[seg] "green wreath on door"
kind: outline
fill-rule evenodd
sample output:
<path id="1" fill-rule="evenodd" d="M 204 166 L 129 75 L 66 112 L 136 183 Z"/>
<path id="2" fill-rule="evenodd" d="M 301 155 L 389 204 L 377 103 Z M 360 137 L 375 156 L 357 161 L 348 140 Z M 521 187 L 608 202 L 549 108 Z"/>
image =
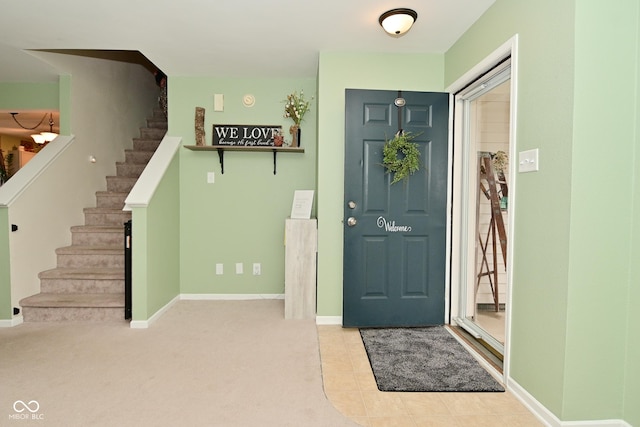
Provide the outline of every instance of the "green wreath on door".
<path id="1" fill-rule="evenodd" d="M 409 132 L 399 131 L 392 139 L 385 142 L 383 149 L 383 161 L 382 165 L 387 169 L 387 173 L 392 173 L 393 177 L 391 184 L 401 181 L 405 181 L 420 168 L 420 152 L 417 143 L 411 142 L 418 136 Z"/>

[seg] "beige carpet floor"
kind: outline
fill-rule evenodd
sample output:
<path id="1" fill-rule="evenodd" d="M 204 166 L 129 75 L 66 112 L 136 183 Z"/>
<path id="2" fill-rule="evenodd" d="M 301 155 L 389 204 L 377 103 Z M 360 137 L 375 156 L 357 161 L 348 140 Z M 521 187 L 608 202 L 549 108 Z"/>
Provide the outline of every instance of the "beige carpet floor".
<path id="1" fill-rule="evenodd" d="M 180 301 L 147 329 L 130 329 L 127 322 L 106 324 L 94 323 L 26 323 L 13 328 L 0 329 L 0 426 L 226 426 L 357 426 L 338 412 L 326 398 L 323 389 L 317 331 L 314 321 L 284 320 L 283 301 Z"/>

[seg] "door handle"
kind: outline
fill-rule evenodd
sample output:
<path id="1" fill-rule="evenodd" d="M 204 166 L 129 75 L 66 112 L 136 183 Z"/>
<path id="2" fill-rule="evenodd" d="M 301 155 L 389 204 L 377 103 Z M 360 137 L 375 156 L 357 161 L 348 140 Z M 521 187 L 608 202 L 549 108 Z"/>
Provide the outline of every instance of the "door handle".
<path id="1" fill-rule="evenodd" d="M 357 224 L 357 220 L 353 217 L 349 217 L 347 220 L 347 225 L 350 227 L 352 227 L 356 225 Z"/>

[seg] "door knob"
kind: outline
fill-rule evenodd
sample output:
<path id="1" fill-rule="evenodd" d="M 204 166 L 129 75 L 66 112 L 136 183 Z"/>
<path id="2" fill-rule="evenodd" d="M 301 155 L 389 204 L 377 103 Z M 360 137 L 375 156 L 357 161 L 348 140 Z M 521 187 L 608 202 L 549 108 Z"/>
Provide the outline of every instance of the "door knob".
<path id="1" fill-rule="evenodd" d="M 355 226 L 357 222 L 357 220 L 353 217 L 349 217 L 347 220 L 347 225 L 351 227 Z"/>

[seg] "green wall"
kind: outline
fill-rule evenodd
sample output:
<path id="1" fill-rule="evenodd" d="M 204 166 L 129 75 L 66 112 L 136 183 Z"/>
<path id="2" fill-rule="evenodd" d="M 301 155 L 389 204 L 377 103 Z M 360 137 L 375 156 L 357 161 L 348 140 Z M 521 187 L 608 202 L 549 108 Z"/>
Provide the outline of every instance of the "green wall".
<path id="1" fill-rule="evenodd" d="M 616 2 L 615 6 L 594 1 L 535 1 L 498 0 L 446 54 L 446 83 L 450 84 L 512 36 L 519 34 L 518 59 L 517 152 L 534 148 L 540 149 L 540 172 L 516 175 L 516 190 L 510 376 L 561 420 L 621 419 L 638 421 L 638 409 L 624 393 L 626 380 L 627 392 L 637 399 L 638 370 L 627 360 L 639 352 L 637 343 L 631 343 L 629 298 L 638 304 L 638 270 L 633 277 L 630 247 L 637 246 L 638 233 L 631 235 L 635 186 L 633 187 L 638 99 L 634 92 L 638 79 L 638 4 L 632 0 Z"/>
<path id="2" fill-rule="evenodd" d="M 625 375 L 624 404 L 624 414 L 629 423 L 633 425 L 640 425 L 640 388 L 640 349 L 640 325 L 635 308 L 640 305 L 640 262 L 632 262 L 630 278 L 630 286 L 627 301 L 627 323 Z M 640 195 L 636 194 L 640 191 L 640 174 L 634 173 L 634 187 L 635 195 L 633 199 L 634 205 L 631 260 L 640 260 L 640 255 L 640 209 Z M 635 154 L 635 171 L 640 170 L 640 156 Z M 640 99 L 640 85 L 636 85 L 636 99 Z M 636 128 L 640 129 L 640 117 L 635 116 Z M 635 139 L 635 145 L 640 146 L 640 138 L 636 132 Z M 636 73 L 636 79 L 640 82 L 640 68 Z M 637 54 L 640 58 L 640 44 L 639 42 Z"/>
<path id="3" fill-rule="evenodd" d="M 594 1 L 576 1 L 574 125 L 569 268 L 569 294 L 565 372 L 565 397 L 562 414 L 564 419 L 582 419 L 623 418 L 623 388 L 625 373 L 626 322 L 630 264 L 635 138 L 638 112 L 637 99 L 629 88 L 637 86 L 638 1 L 625 0 L 610 4 Z"/>
<path id="4" fill-rule="evenodd" d="M 11 293 L 10 270 L 10 261 L 9 240 L 10 226 L 8 216 L 8 209 L 5 207 L 0 207 L 0 320 L 8 320 L 12 319 Z"/>
<path id="5" fill-rule="evenodd" d="M 180 291 L 180 250 L 179 243 L 180 225 L 179 180 L 180 173 L 179 164 L 179 157 L 175 156 L 169 166 L 161 183 L 154 194 L 147 213 L 147 223 L 149 230 L 147 244 L 149 273 L 147 278 L 150 289 L 154 290 L 148 294 L 148 305 L 149 313 L 154 313 L 174 298 Z"/>
<path id="6" fill-rule="evenodd" d="M 181 229 L 180 236 L 181 294 L 284 294 L 284 224 L 291 211 L 294 189 L 316 189 L 316 79 L 264 79 L 169 77 L 170 116 L 169 134 L 182 136 L 184 145 L 195 145 L 194 117 L 196 106 L 205 108 L 206 145 L 211 145 L 212 124 L 282 125 L 286 140 L 290 140 L 288 130 L 293 121 L 284 118 L 284 100 L 289 93 L 303 90 L 306 98 L 314 97 L 311 108 L 301 125 L 301 147 L 305 149 L 304 154 L 282 153 L 277 154 L 277 174 L 273 175 L 273 154 L 268 152 L 225 152 L 224 174 L 222 174 L 216 151 L 196 151 L 180 148 L 180 211 Z M 224 94 L 224 112 L 213 112 L 213 94 Z M 247 108 L 241 102 L 244 94 L 253 94 L 256 101 L 254 107 Z M 261 263 L 262 274 L 256 277 L 252 274 L 252 263 Z M 218 262 L 224 265 L 224 275 L 215 275 L 215 266 Z M 235 274 L 235 263 L 244 263 L 244 274 Z M 207 184 L 207 172 L 215 172 L 215 184 Z"/>
<path id="7" fill-rule="evenodd" d="M 147 208 L 137 207 L 132 209 L 133 237 L 133 295 L 133 320 L 146 321 L 180 293 L 180 184 L 180 158 L 176 155 L 170 163 Z"/>
<path id="8" fill-rule="evenodd" d="M 516 175 L 515 229 L 513 273 L 510 375 L 539 401 L 558 416 L 562 410 L 563 382 L 566 341 L 567 289 L 569 239 L 573 78 L 573 4 L 565 1 L 543 0 L 538 2 L 498 0 L 446 54 L 446 78 L 448 85 L 514 35 L 519 35 L 518 87 L 517 151 L 540 148 L 540 172 Z"/>
<path id="9" fill-rule="evenodd" d="M 640 305 L 640 263 L 636 261 L 640 259 L 640 209 L 640 174 L 633 173 L 633 184 L 634 194 L 633 198 L 632 237 L 630 258 L 631 262 L 630 285 L 627 300 L 627 322 L 625 377 L 624 402 L 624 417 L 631 425 L 640 425 L 640 382 L 640 340 L 640 327 L 635 308 Z M 640 31 L 636 31 L 636 58 L 640 58 Z M 635 149 L 634 156 L 634 171 L 640 170 L 640 156 Z M 635 123 L 636 129 L 640 129 L 640 116 L 637 111 L 636 105 Z M 635 147 L 640 146 L 640 135 L 636 132 L 633 140 Z M 640 101 L 640 85 L 636 84 L 635 89 L 635 99 Z M 635 81 L 640 83 L 640 67 L 636 67 Z M 640 11 L 636 11 L 636 23 L 640 21 Z M 634 94 L 631 90 L 627 89 L 629 94 Z"/>
<path id="10" fill-rule="evenodd" d="M 133 302 L 133 320 L 146 321 L 180 293 L 180 270 L 179 235 L 180 231 L 179 202 L 179 183 L 180 177 L 179 158 L 176 154 L 169 165 L 147 208 L 138 207 L 132 209 L 133 257 L 133 281 L 135 285 L 132 296 Z"/>
<path id="11" fill-rule="evenodd" d="M 59 110 L 59 83 L 4 83 L 0 82 L 0 109 L 14 109 L 18 110 L 39 109 L 46 109 Z"/>
<path id="12" fill-rule="evenodd" d="M 321 52 L 319 64 L 318 83 L 318 227 L 318 302 L 317 315 L 322 316 L 342 316 L 342 275 L 343 241 L 342 221 L 343 215 L 344 174 L 345 88 L 442 92 L 444 88 L 444 55 L 374 54 L 347 52 Z"/>

